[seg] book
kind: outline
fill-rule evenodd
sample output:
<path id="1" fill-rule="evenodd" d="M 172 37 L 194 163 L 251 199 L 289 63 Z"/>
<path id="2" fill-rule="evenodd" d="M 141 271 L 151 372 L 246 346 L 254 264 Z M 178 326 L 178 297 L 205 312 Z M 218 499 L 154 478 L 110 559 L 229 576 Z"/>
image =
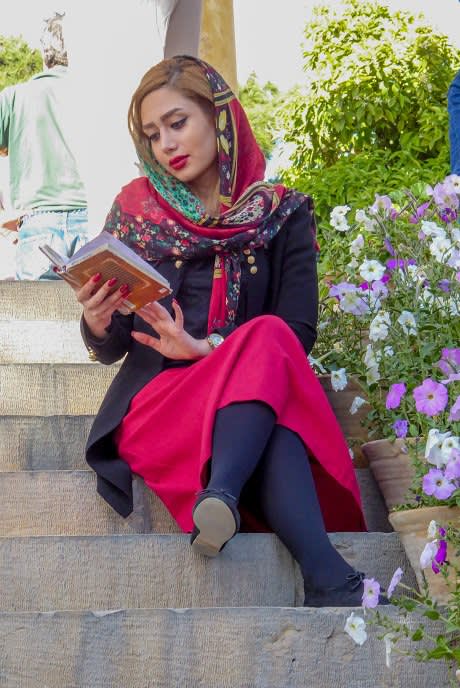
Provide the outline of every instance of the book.
<path id="1" fill-rule="evenodd" d="M 128 284 L 130 291 L 128 295 L 124 300 L 122 307 L 118 309 L 123 314 L 128 314 L 153 301 L 160 300 L 171 293 L 170 283 L 157 270 L 114 236 L 107 232 L 103 231 L 94 239 L 88 242 L 70 258 L 64 258 L 46 244 L 39 247 L 42 252 L 47 256 L 53 266 L 56 274 L 75 288 L 80 288 L 94 275 L 98 273 L 102 274 L 101 285 L 112 278 L 118 279 L 110 293 L 116 291 L 123 284 Z"/>

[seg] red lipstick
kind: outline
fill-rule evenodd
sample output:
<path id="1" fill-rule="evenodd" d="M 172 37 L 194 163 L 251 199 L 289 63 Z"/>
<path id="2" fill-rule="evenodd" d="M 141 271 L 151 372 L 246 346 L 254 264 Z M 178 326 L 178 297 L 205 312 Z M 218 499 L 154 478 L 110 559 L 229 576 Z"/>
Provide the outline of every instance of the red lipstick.
<path id="1" fill-rule="evenodd" d="M 182 155 L 184 156 L 177 156 L 173 158 L 169 161 L 169 167 L 170 165 L 173 169 L 178 170 L 182 169 L 187 163 L 188 157 L 190 156 L 186 155 Z"/>

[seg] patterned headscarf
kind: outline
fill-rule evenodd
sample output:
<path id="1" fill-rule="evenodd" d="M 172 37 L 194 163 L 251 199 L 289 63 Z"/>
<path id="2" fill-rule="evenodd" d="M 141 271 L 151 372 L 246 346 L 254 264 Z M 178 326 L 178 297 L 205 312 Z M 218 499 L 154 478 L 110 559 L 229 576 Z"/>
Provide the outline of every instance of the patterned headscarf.
<path id="1" fill-rule="evenodd" d="M 313 204 L 309 197 L 281 185 L 264 182 L 265 161 L 240 103 L 223 79 L 208 63 L 183 55 L 184 60 L 193 60 L 202 68 L 213 93 L 216 129 L 221 211 L 218 217 L 208 215 L 200 201 L 187 186 L 168 173 L 155 159 L 146 160 L 141 148 L 137 147 L 139 157 L 148 179 L 139 179 L 126 186 L 117 197 L 107 218 L 104 230 L 111 232 L 148 261 L 167 259 L 185 260 L 208 256 L 215 256 L 212 293 L 208 319 L 208 332 L 233 322 L 236 316 L 240 290 L 241 268 L 244 250 L 252 250 L 268 243 L 282 228 L 289 216 L 302 204 L 306 203 L 306 212 L 311 213 L 314 227 Z"/>

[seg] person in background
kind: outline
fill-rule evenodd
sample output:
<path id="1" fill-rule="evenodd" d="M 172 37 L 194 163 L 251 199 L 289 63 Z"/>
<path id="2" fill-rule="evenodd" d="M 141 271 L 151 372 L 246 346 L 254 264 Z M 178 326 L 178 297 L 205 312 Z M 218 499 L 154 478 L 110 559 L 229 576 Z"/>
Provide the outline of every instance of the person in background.
<path id="1" fill-rule="evenodd" d="M 146 73 L 132 98 L 128 124 L 145 174 L 126 185 L 115 200 L 104 227 L 158 269 L 170 282 L 173 295 L 126 316 L 117 311 L 130 289 L 113 278 L 106 282 L 96 273 L 76 294 L 83 307 L 82 333 L 87 349 L 102 363 L 109 364 L 126 357 L 98 412 L 88 440 L 86 458 L 98 477 L 98 491 L 123 517 L 133 510 L 132 475 L 137 474 L 159 496 L 183 531 L 190 533 L 191 548 L 203 555 L 215 557 L 238 531 L 274 531 L 300 565 L 305 585 L 305 606 L 359 606 L 363 595 L 363 573 L 355 570 L 331 544 L 326 530 L 365 530 L 358 486 L 346 443 L 323 390 L 307 361 L 316 337 L 318 302 L 315 225 L 312 199 L 294 190 L 264 182 L 265 160 L 239 102 L 221 76 L 210 65 L 193 57 L 179 56 L 161 62 Z"/>
<path id="2" fill-rule="evenodd" d="M 42 53 L 45 69 L 26 82 L 5 88 L 0 94 L 0 149 L 9 159 L 11 205 L 17 218 L 18 240 L 16 255 L 16 278 L 23 280 L 52 279 L 57 278 L 50 268 L 48 259 L 39 250 L 40 245 L 46 243 L 63 256 L 69 257 L 88 240 L 87 202 L 84 184 L 78 171 L 72 143 L 75 114 L 74 103 L 79 102 L 68 81 L 68 60 L 63 38 L 62 21 L 64 15 L 57 14 L 46 21 L 41 38 Z"/>
<path id="3" fill-rule="evenodd" d="M 451 83 L 448 92 L 449 133 L 450 147 L 451 174 L 460 175 L 460 72 L 459 70 Z"/>

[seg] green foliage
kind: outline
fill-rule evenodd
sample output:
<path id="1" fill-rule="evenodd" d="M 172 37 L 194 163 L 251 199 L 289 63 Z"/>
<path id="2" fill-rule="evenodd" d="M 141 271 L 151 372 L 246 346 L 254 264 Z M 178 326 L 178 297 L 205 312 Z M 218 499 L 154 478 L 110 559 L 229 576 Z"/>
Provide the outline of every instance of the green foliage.
<path id="1" fill-rule="evenodd" d="M 2 90 L 7 86 L 25 81 L 35 74 L 42 70 L 42 59 L 39 50 L 32 50 L 22 38 L 0 36 L 0 90 Z"/>
<path id="2" fill-rule="evenodd" d="M 312 20 L 305 29 L 304 67 L 307 77 L 307 91 L 296 95 L 285 104 L 282 117 L 286 141 L 293 143 L 292 168 L 284 173 L 283 181 L 311 194 L 315 199 L 320 217 L 325 217 L 329 209 L 338 204 L 369 202 L 374 193 L 412 186 L 417 181 L 443 177 L 449 170 L 447 95 L 448 86 L 460 64 L 460 52 L 449 45 L 447 38 L 408 12 L 391 12 L 388 7 L 366 0 L 345 0 L 341 3 L 315 8 Z"/>
<path id="3" fill-rule="evenodd" d="M 267 82 L 262 87 L 258 82 L 256 74 L 253 71 L 248 78 L 247 82 L 239 88 L 239 99 L 245 110 L 258 143 L 262 150 L 266 158 L 269 158 L 274 148 L 277 136 L 276 132 L 277 112 L 281 103 L 281 94 L 277 86 L 271 82 Z"/>

